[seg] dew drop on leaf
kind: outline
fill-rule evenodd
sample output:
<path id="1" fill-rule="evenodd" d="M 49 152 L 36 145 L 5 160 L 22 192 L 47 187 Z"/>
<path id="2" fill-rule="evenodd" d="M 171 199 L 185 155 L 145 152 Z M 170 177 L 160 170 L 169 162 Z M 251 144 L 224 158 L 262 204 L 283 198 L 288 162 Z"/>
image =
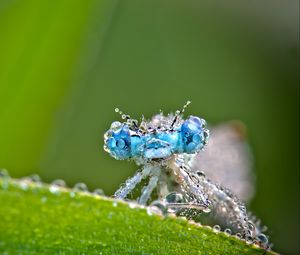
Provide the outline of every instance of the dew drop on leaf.
<path id="1" fill-rule="evenodd" d="M 220 232 L 221 231 L 221 227 L 218 225 L 214 225 L 213 227 L 213 231 L 216 232 Z"/>
<path id="2" fill-rule="evenodd" d="M 88 189 L 86 184 L 84 183 L 78 183 L 74 185 L 73 190 L 78 192 L 82 191 L 80 192 L 88 192 Z"/>
<path id="3" fill-rule="evenodd" d="M 101 196 L 105 195 L 103 190 L 98 188 L 94 190 L 93 193 L 95 195 Z"/>

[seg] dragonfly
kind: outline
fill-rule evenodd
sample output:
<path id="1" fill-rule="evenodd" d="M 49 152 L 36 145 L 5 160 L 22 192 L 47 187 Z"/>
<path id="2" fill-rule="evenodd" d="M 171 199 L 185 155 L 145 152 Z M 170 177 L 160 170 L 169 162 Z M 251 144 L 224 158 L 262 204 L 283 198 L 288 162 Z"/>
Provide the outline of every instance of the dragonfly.
<path id="1" fill-rule="evenodd" d="M 140 122 L 116 108 L 115 111 L 122 116 L 123 122 L 116 121 L 112 123 L 109 129 L 104 135 L 104 150 L 117 160 L 133 160 L 140 168 L 134 175 L 126 180 L 115 193 L 114 197 L 118 199 L 127 199 L 134 192 L 138 191 L 137 202 L 142 205 L 156 205 L 158 200 L 163 203 L 168 213 L 184 216 L 195 221 L 204 221 L 210 224 L 219 223 L 215 226 L 224 228 L 228 232 L 269 250 L 268 237 L 263 233 L 266 229 L 256 218 L 247 211 L 245 203 L 230 189 L 223 184 L 228 184 L 232 187 L 239 187 L 237 181 L 228 180 L 228 173 L 222 173 L 222 168 L 218 167 L 218 160 L 214 160 L 214 151 L 219 153 L 219 161 L 224 164 L 223 170 L 228 171 L 230 164 L 226 151 L 206 150 L 210 136 L 206 121 L 202 118 L 192 115 L 184 119 L 184 113 L 187 107 L 192 102 L 188 101 L 181 110 L 165 115 L 161 112 L 147 121 L 143 116 Z M 223 134 L 237 127 L 237 123 L 213 129 L 218 135 L 212 135 L 215 146 L 222 145 L 227 136 Z M 248 181 L 248 190 L 235 189 L 244 198 L 249 199 L 253 188 L 251 181 Z M 250 176 L 248 170 L 242 169 L 245 173 L 240 176 L 246 183 Z M 233 164 L 237 161 L 231 160 L 232 169 L 238 173 L 238 167 L 242 164 Z M 220 175 L 217 182 L 211 179 L 216 173 Z M 240 143 L 230 137 L 229 141 L 234 141 L 236 145 Z M 203 167 L 211 168 L 206 173 Z M 218 169 L 215 173 L 213 168 Z M 239 153 L 240 149 L 235 151 Z"/>

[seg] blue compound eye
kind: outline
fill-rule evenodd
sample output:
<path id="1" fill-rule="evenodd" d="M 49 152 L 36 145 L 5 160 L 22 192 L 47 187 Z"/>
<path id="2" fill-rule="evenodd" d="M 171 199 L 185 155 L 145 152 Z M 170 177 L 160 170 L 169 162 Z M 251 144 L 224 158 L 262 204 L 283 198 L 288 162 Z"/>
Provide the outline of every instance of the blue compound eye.
<path id="1" fill-rule="evenodd" d="M 117 139 L 116 146 L 119 148 L 117 149 L 121 149 L 125 148 L 126 144 L 126 143 L 121 137 L 118 141 Z"/>
<path id="2" fill-rule="evenodd" d="M 180 130 L 182 142 L 183 144 L 183 151 L 190 154 L 198 151 L 203 148 L 204 144 L 204 133 L 202 127 L 202 123 L 199 117 L 190 116 L 181 126 L 181 130 Z"/>
<path id="3" fill-rule="evenodd" d="M 105 143 L 108 151 L 114 158 L 122 160 L 123 159 L 127 159 L 131 157 L 131 139 L 129 129 L 127 125 L 124 125 L 117 130 L 116 130 L 111 133 L 111 137 L 107 139 Z"/>

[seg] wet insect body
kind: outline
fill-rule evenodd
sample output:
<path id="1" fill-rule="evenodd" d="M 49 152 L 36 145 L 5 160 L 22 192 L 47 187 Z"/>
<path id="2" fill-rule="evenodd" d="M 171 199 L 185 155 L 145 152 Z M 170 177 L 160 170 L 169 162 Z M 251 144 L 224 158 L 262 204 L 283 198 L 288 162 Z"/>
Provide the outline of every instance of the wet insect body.
<path id="1" fill-rule="evenodd" d="M 195 219 L 204 212 L 226 229 L 230 229 L 231 233 L 240 235 L 241 237 L 267 248 L 268 242 L 259 225 L 254 223 L 247 214 L 245 205 L 228 189 L 209 180 L 202 171 L 191 166 L 190 159 L 195 155 L 203 150 L 207 144 L 209 135 L 205 120 L 195 116 L 190 116 L 185 120 L 182 116 L 189 102 L 179 112 L 165 116 L 161 113 L 154 116 L 149 122 L 143 119 L 140 123 L 116 109 L 122 116 L 124 123 L 114 122 L 104 136 L 104 149 L 114 158 L 120 160 L 134 160 L 141 168 L 134 176 L 129 178 L 115 193 L 115 198 L 126 199 L 131 192 L 144 180 L 148 179 L 148 184 L 141 189 L 137 202 L 146 206 L 149 202 L 158 203 L 153 200 L 153 191 L 156 190 L 156 198 L 163 202 L 169 212 Z"/>

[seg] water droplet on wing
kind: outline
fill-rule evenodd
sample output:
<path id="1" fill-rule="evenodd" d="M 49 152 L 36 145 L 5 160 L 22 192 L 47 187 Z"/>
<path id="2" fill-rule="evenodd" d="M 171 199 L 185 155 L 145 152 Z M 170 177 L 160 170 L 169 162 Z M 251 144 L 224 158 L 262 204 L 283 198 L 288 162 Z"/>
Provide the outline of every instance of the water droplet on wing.
<path id="1" fill-rule="evenodd" d="M 200 177 L 205 177 L 205 173 L 202 171 L 197 171 L 197 175 Z"/>
<path id="2" fill-rule="evenodd" d="M 184 198 L 182 194 L 180 193 L 174 192 L 172 192 L 168 194 L 165 199 L 167 203 L 182 203 L 184 202 Z"/>
<path id="3" fill-rule="evenodd" d="M 268 243 L 268 240 L 267 236 L 261 233 L 257 236 L 257 238 L 261 243 L 266 244 Z"/>

